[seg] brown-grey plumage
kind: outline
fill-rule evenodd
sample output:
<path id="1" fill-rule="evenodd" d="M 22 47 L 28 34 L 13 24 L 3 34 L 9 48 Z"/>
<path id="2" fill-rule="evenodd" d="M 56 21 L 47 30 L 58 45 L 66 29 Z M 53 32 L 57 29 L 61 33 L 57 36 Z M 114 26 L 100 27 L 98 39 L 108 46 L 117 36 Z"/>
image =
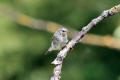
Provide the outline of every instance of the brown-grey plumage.
<path id="1" fill-rule="evenodd" d="M 46 54 L 48 54 L 48 52 L 50 52 L 54 50 L 60 50 L 65 46 L 68 41 L 67 36 L 68 30 L 65 28 L 59 28 L 54 34 L 52 40 L 51 45 Z"/>

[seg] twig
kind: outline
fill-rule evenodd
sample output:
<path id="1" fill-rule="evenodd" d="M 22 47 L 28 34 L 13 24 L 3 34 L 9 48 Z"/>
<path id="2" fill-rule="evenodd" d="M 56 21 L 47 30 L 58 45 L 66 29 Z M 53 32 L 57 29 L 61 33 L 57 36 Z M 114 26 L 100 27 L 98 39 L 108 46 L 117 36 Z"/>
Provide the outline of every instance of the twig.
<path id="1" fill-rule="evenodd" d="M 23 14 L 15 12 L 15 11 L 8 9 L 4 8 L 3 5 L 0 4 L 0 13 L 1 13 L 13 20 L 19 24 L 23 25 L 30 28 L 40 30 L 46 30 L 46 31 L 54 33 L 56 30 L 56 29 L 60 28 L 61 25 L 54 22 L 49 22 L 41 20 L 35 19 L 32 18 Z M 116 40 L 115 38 L 108 36 L 110 37 L 106 36 L 101 36 L 93 34 L 87 34 L 84 38 L 81 43 L 93 45 L 105 47 L 112 48 L 119 50 L 120 50 L 120 45 L 117 44 L 120 44 L 120 40 Z M 77 34 L 78 32 L 78 31 L 73 29 L 69 29 L 69 30 L 71 33 L 69 35 L 70 39 L 71 38 Z"/>
<path id="2" fill-rule="evenodd" d="M 118 5 L 108 10 L 103 11 L 103 13 L 98 17 L 92 20 L 87 26 L 83 27 L 81 31 L 73 38 L 72 39 L 66 46 L 65 48 L 58 53 L 57 58 L 51 63 L 55 65 L 54 71 L 52 76 L 51 79 L 52 80 L 60 80 L 60 76 L 62 67 L 63 60 L 67 55 L 68 52 L 80 41 L 81 41 L 85 34 L 93 27 L 97 24 L 104 19 L 108 17 L 116 14 L 120 12 L 120 5 Z"/>

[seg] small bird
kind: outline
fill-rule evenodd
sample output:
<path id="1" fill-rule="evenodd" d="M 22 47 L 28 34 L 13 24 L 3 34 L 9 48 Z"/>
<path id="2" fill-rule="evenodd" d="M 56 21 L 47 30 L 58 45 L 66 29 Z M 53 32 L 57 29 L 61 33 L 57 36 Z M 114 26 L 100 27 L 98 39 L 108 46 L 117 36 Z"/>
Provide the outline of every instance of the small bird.
<path id="1" fill-rule="evenodd" d="M 66 45 L 68 41 L 67 36 L 68 30 L 66 28 L 62 27 L 63 28 L 59 28 L 54 34 L 52 39 L 51 46 L 50 47 L 46 53 L 47 54 L 52 51 L 55 50 L 60 50 Z"/>

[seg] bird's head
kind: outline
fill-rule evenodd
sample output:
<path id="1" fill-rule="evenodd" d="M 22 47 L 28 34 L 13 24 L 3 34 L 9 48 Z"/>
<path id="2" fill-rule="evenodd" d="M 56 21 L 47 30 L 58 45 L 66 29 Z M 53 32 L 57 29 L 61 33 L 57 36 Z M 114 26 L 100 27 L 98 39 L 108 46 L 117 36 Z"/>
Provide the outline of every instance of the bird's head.
<path id="1" fill-rule="evenodd" d="M 68 32 L 68 29 L 67 29 L 63 27 L 59 29 L 59 33 L 63 36 L 67 36 Z"/>
<path id="2" fill-rule="evenodd" d="M 61 28 L 59 29 L 60 33 L 67 33 L 68 31 L 68 29 L 67 29 L 63 27 L 64 28 Z"/>

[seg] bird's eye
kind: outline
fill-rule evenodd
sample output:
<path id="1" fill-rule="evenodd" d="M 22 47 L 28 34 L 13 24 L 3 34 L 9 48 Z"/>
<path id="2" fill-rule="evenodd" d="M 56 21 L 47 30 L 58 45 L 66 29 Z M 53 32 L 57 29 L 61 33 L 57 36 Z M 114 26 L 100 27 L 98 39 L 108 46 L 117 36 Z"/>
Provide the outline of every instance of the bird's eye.
<path id="1" fill-rule="evenodd" d="M 61 32 L 66 32 L 64 30 Z"/>

